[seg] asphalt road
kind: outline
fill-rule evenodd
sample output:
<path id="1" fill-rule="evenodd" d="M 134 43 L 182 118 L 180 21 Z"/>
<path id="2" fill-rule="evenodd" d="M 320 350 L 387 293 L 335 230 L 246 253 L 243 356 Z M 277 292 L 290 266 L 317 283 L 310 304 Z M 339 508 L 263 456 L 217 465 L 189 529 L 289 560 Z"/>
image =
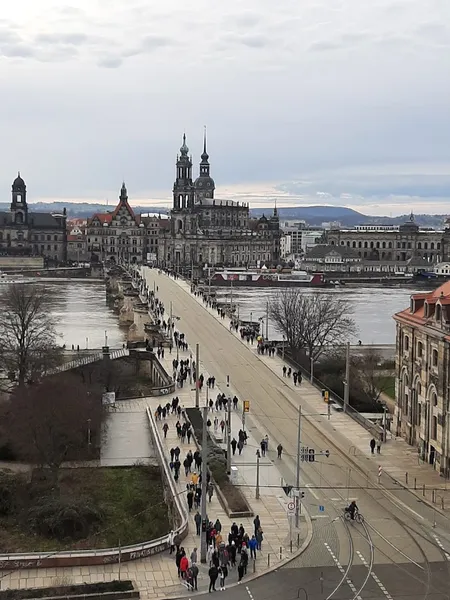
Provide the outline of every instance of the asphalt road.
<path id="1" fill-rule="evenodd" d="M 326 598 L 328 594 L 314 588 L 318 568 L 327 573 L 327 585 L 343 580 L 332 598 L 425 598 L 427 593 L 420 591 L 431 585 L 429 598 L 441 598 L 440 586 L 449 582 L 450 529 L 447 520 L 440 517 L 408 491 L 398 490 L 383 492 L 370 485 L 362 469 L 357 469 L 344 452 L 333 450 L 330 457 L 302 466 L 302 486 L 306 490 L 305 503 L 314 520 L 314 535 L 310 547 L 291 567 L 265 577 L 249 585 L 254 600 L 282 597 L 287 599 L 301 597 L 293 594 L 295 586 L 306 588 L 307 597 Z M 245 345 L 235 337 L 192 296 L 170 278 L 145 267 L 146 277 L 151 290 L 155 281 L 159 289 L 158 294 L 168 312 L 171 301 L 173 314 L 178 317 L 177 326 L 194 350 L 196 342 L 200 344 L 200 361 L 204 369 L 215 376 L 220 387 L 230 375 L 231 393 L 251 401 L 251 413 L 248 423 L 255 438 L 268 434 L 273 449 L 280 441 L 284 448 L 283 475 L 286 481 L 295 484 L 295 470 L 298 428 L 298 405 L 306 415 L 302 420 L 302 444 L 319 449 L 328 449 L 333 433 L 332 423 L 320 414 L 308 414 L 307 398 L 302 398 L 302 388 L 293 389 L 274 373 Z M 365 525 L 350 526 L 342 521 L 342 510 L 349 498 L 355 498 L 366 519 Z M 242 584 L 229 592 L 235 598 L 250 597 Z M 280 588 L 293 595 L 279 595 Z M 319 511 L 319 506 L 325 507 L 324 513 Z"/>

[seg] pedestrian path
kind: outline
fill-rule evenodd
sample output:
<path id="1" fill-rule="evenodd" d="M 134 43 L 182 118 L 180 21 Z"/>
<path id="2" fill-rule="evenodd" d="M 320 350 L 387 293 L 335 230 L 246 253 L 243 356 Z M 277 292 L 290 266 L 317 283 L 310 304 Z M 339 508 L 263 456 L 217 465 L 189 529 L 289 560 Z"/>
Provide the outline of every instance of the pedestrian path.
<path id="1" fill-rule="evenodd" d="M 398 438 L 394 436 L 381 446 L 381 454 L 372 455 L 369 444 L 373 435 L 348 415 L 332 410 L 331 419 L 328 420 L 327 407 L 318 389 L 303 378 L 298 397 L 299 403 L 310 413 L 316 413 L 323 416 L 320 420 L 320 425 L 342 450 L 350 456 L 376 477 L 381 466 L 384 481 L 387 485 L 390 478 L 414 492 L 422 499 L 431 500 L 436 495 L 437 504 L 440 509 L 450 512 L 450 483 L 444 480 L 432 466 L 421 462 L 418 457 L 417 448 L 408 445 L 403 438 Z M 217 310 L 205 304 L 201 296 L 195 296 L 196 301 L 200 304 L 233 335 L 252 350 L 261 361 L 288 385 L 294 389 L 293 379 L 282 378 L 284 364 L 290 365 L 279 356 L 270 357 L 257 353 L 257 344 L 249 344 L 234 330 L 230 331 L 230 318 L 220 318 Z M 176 283 L 188 293 L 192 295 L 189 283 L 177 278 Z M 437 490 L 436 494 L 432 491 Z"/>

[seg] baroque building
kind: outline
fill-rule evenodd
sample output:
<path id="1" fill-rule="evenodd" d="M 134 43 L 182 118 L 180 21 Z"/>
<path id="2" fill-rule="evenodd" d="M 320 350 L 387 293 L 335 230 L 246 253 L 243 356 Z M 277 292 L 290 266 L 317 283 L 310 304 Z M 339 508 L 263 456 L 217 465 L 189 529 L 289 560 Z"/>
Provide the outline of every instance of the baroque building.
<path id="1" fill-rule="evenodd" d="M 390 261 L 398 263 L 406 263 L 413 258 L 422 258 L 430 264 L 446 260 L 450 249 L 450 233 L 448 229 L 441 231 L 420 228 L 414 220 L 412 212 L 410 219 L 400 226 L 366 225 L 357 226 L 353 229 L 331 229 L 326 235 L 328 244 L 347 247 L 356 250 L 360 258 L 376 261 Z"/>
<path id="2" fill-rule="evenodd" d="M 87 222 L 87 252 L 89 259 L 95 262 L 132 263 L 141 263 L 145 261 L 149 252 L 156 257 L 158 253 L 158 244 L 160 229 L 165 228 L 165 220 L 158 216 L 136 215 L 128 201 L 128 195 L 125 183 L 123 183 L 121 189 L 118 203 L 114 211 L 94 214 Z"/>
<path id="3" fill-rule="evenodd" d="M 65 262 L 67 257 L 66 209 L 62 214 L 55 214 L 30 211 L 27 201 L 27 191 L 25 182 L 19 173 L 12 185 L 12 198 L 9 212 L 0 212 L 0 254 L 15 256 L 42 256 L 48 262 L 55 264 Z"/>
<path id="4" fill-rule="evenodd" d="M 447 478 L 450 474 L 450 431 L 449 427 L 450 387 L 450 282 L 447 282 L 432 292 L 411 295 L 410 307 L 393 316 L 396 323 L 396 403 L 394 420 L 397 435 L 401 435 L 410 445 L 417 446 L 420 459 L 431 464 Z"/>
<path id="5" fill-rule="evenodd" d="M 280 239 L 281 235 L 277 210 L 268 218 L 264 216 L 257 220 L 250 219 L 249 204 L 215 198 L 215 183 L 210 173 L 209 158 L 205 133 L 198 178 L 193 181 L 192 170 L 193 165 L 185 135 L 176 162 L 176 177 L 173 188 L 173 204 L 171 212 L 171 228 L 161 238 L 158 261 L 161 266 L 178 270 L 186 273 L 194 268 L 198 274 L 205 265 L 213 267 L 245 267 L 261 265 L 277 265 L 280 259 Z"/>

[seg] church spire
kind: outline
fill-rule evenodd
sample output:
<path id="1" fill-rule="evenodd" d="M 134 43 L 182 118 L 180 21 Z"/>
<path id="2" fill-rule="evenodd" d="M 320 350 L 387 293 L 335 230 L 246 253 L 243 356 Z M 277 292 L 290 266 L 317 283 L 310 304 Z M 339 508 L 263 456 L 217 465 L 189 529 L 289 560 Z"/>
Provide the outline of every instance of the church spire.
<path id="1" fill-rule="evenodd" d="M 127 189 L 124 181 L 123 181 L 121 189 L 119 198 L 121 202 L 126 202 L 128 199 Z"/>
<path id="2" fill-rule="evenodd" d="M 276 198 L 274 201 L 274 204 L 273 217 L 278 217 L 277 204 Z"/>
<path id="3" fill-rule="evenodd" d="M 209 156 L 207 152 L 207 133 L 206 126 L 204 126 L 203 147 L 203 152 L 201 156 L 202 162 L 208 163 Z"/>

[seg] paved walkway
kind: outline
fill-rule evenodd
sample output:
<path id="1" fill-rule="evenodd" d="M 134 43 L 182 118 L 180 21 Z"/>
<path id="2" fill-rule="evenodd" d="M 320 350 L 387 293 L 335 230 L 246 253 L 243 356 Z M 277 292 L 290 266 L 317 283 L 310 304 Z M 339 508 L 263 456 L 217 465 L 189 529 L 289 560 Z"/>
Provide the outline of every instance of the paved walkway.
<path id="1" fill-rule="evenodd" d="M 371 455 L 369 443 L 373 436 L 363 427 L 346 414 L 333 411 L 331 422 L 327 422 L 326 418 L 322 419 L 321 426 L 329 431 L 329 436 L 335 439 L 341 448 L 376 476 L 380 465 L 383 471 L 382 483 L 389 484 L 389 477 L 414 492 L 421 498 L 432 501 L 433 489 L 437 490 L 436 495 L 439 508 L 443 506 L 446 512 L 450 512 L 450 482 L 446 481 L 429 465 L 421 463 L 418 457 L 417 448 L 410 446 L 401 438 L 392 437 L 382 447 L 380 455 Z M 301 387 L 302 406 L 312 413 L 327 414 L 327 406 L 323 401 L 320 391 L 312 385 L 304 377 Z M 293 381 L 287 378 L 282 378 L 282 368 L 285 363 L 279 355 L 271 358 L 265 355 L 259 355 L 254 344 L 253 349 L 254 354 L 287 385 L 294 389 Z M 230 320 L 219 317 L 217 310 L 206 305 L 199 295 L 195 299 L 229 331 Z M 194 298 L 190 291 L 190 284 L 182 279 L 177 279 L 176 283 Z M 247 342 L 241 339 L 240 334 L 234 331 L 231 333 L 245 345 L 248 346 Z M 423 486 L 425 486 L 425 497 L 423 493 Z"/>

